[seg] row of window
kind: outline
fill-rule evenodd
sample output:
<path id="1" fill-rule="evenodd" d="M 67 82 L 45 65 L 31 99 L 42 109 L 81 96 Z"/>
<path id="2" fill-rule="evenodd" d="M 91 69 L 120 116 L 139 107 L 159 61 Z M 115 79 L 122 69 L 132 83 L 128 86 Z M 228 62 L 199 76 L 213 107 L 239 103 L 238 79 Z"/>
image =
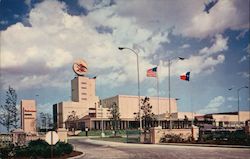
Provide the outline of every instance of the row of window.
<path id="1" fill-rule="evenodd" d="M 25 113 L 24 115 L 27 116 L 32 116 L 32 114 Z"/>

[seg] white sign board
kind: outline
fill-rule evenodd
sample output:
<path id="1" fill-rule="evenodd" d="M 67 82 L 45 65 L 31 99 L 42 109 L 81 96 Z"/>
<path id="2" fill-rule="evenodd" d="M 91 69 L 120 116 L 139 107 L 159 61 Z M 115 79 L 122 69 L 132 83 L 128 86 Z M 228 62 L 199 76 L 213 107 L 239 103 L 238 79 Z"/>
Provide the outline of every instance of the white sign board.
<path id="1" fill-rule="evenodd" d="M 45 140 L 49 145 L 54 145 L 59 141 L 59 137 L 57 133 L 54 131 L 50 131 L 46 133 Z"/>

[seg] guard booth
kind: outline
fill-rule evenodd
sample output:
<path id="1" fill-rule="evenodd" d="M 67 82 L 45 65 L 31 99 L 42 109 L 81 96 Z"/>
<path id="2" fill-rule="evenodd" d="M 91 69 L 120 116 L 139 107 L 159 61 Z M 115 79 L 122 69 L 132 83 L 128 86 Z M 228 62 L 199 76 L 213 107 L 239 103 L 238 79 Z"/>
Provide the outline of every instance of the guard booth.
<path id="1" fill-rule="evenodd" d="M 12 134 L 12 140 L 14 145 L 18 146 L 22 146 L 26 144 L 26 133 L 21 129 L 16 129 L 14 130 L 13 130 L 11 134 Z"/>
<path id="2" fill-rule="evenodd" d="M 126 139 L 127 143 L 140 143 L 140 137 L 141 135 L 140 130 L 134 129 L 136 130 L 133 130 L 129 129 L 131 130 L 126 130 Z"/>

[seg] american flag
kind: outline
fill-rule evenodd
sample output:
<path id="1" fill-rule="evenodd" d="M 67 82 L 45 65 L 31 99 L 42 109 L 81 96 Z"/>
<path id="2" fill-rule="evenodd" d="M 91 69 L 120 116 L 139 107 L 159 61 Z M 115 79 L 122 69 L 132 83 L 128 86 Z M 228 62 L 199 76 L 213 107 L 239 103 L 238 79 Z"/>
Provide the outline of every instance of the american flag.
<path id="1" fill-rule="evenodd" d="M 157 77 L 157 67 L 153 67 L 155 68 L 149 69 L 147 71 L 147 77 Z"/>

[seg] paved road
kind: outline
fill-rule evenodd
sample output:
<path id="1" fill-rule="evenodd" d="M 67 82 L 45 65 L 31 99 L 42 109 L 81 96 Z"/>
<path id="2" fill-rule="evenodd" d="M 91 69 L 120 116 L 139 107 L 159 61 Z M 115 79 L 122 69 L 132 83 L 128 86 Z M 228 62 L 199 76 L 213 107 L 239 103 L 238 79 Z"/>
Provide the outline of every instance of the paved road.
<path id="1" fill-rule="evenodd" d="M 209 147 L 185 146 L 163 145 L 156 145 L 134 144 L 112 143 L 111 142 L 95 141 L 87 139 L 70 139 L 69 142 L 73 144 L 76 148 L 76 149 L 80 150 L 85 153 L 84 159 L 250 159 L 250 149 L 242 148 L 231 148 Z"/>

